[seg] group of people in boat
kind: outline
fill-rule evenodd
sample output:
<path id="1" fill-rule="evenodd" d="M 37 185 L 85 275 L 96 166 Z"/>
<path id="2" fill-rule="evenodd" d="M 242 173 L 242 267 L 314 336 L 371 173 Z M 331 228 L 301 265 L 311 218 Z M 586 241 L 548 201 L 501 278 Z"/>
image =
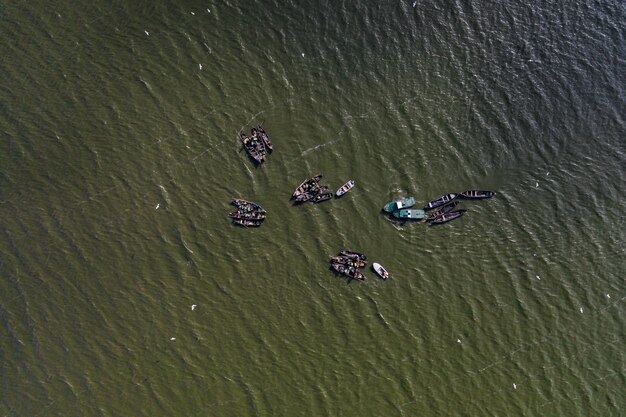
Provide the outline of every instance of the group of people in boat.
<path id="1" fill-rule="evenodd" d="M 292 196 L 296 203 L 311 202 L 316 204 L 325 201 L 330 200 L 333 196 L 333 192 L 329 191 L 329 187 L 325 185 L 320 184 L 320 181 L 323 175 L 319 174 L 306 180 L 297 187 Z"/>
<path id="2" fill-rule="evenodd" d="M 365 281 L 365 276 L 358 270 L 365 267 L 367 264 L 365 255 L 355 252 L 347 250 L 343 250 L 336 256 L 331 258 L 330 262 L 331 264 L 331 268 L 338 273 L 352 279 L 360 281 Z"/>
<path id="3" fill-rule="evenodd" d="M 248 136 L 242 131 L 239 132 L 239 136 L 247 153 L 256 163 L 261 164 L 266 160 L 267 154 L 273 152 L 273 146 L 269 137 L 261 125 L 251 128 L 250 136 Z"/>
<path id="4" fill-rule="evenodd" d="M 263 222 L 266 219 L 267 213 L 261 206 L 255 203 L 241 199 L 234 199 L 230 202 L 238 209 L 236 211 L 229 213 L 229 217 L 233 219 L 234 224 L 245 227 L 259 227 Z"/>

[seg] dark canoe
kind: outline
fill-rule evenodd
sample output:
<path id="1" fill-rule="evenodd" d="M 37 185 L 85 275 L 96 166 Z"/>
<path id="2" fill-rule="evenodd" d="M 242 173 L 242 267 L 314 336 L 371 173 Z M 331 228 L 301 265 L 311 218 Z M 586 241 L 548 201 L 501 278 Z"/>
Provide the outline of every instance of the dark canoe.
<path id="1" fill-rule="evenodd" d="M 490 198 L 496 195 L 496 193 L 491 191 L 479 190 L 468 190 L 461 193 L 460 194 L 463 198 L 468 199 L 485 199 Z"/>
<path id="2" fill-rule="evenodd" d="M 365 276 L 359 271 L 354 267 L 348 267 L 343 274 L 353 279 L 361 281 L 365 281 Z"/>
<path id="3" fill-rule="evenodd" d="M 367 266 L 367 262 L 361 260 L 355 259 L 350 258 L 342 256 L 338 256 L 331 258 L 331 263 L 337 263 L 339 264 L 352 266 L 358 268 L 363 268 Z"/>
<path id="4" fill-rule="evenodd" d="M 458 201 L 452 201 L 445 205 L 440 207 L 431 213 L 425 220 L 427 222 L 433 221 L 433 220 L 442 215 L 448 213 L 454 209 L 459 203 Z"/>
<path id="5" fill-rule="evenodd" d="M 261 208 L 261 206 L 256 203 L 241 199 L 233 199 L 230 203 L 240 209 L 251 210 L 255 210 L 263 213 L 267 212 Z"/>
<path id="6" fill-rule="evenodd" d="M 432 225 L 438 225 L 443 224 L 456 219 L 460 218 L 467 210 L 457 210 L 451 212 L 447 214 L 444 214 L 438 217 L 432 221 Z"/>
<path id="7" fill-rule="evenodd" d="M 265 220 L 266 216 L 266 214 L 258 212 L 246 212 L 239 211 L 235 212 L 229 213 L 229 217 L 236 219 L 237 219 L 261 220 L 259 221 Z"/>
<path id="8" fill-rule="evenodd" d="M 261 125 L 258 125 L 257 128 L 259 135 L 263 141 L 264 144 L 268 151 L 271 152 L 273 151 L 273 146 L 271 141 L 269 137 Z"/>
<path id="9" fill-rule="evenodd" d="M 259 164 L 263 162 L 264 158 L 265 157 L 258 153 L 257 147 L 253 140 L 247 136 L 243 132 L 239 132 L 239 137 L 243 144 L 244 148 L 248 154 L 253 160 Z"/>
<path id="10" fill-rule="evenodd" d="M 449 193 L 451 194 L 444 195 L 437 198 L 431 201 L 425 206 L 424 205 L 424 210 L 427 211 L 436 208 L 445 204 L 451 201 L 455 198 L 456 198 L 458 194 L 454 193 Z"/>
<path id="11" fill-rule="evenodd" d="M 342 250 L 340 253 L 341 256 L 348 257 L 352 259 L 362 260 L 364 261 L 368 258 L 364 255 L 353 251 L 347 250 Z"/>
<path id="12" fill-rule="evenodd" d="M 262 224 L 262 220 L 257 220 L 239 219 L 235 219 L 233 222 L 234 224 L 246 227 L 258 227 Z"/>
<path id="13" fill-rule="evenodd" d="M 307 193 L 303 193 L 301 194 L 300 194 L 295 198 L 295 202 L 298 203 L 305 202 L 311 200 L 315 197 L 313 194 Z"/>
<path id="14" fill-rule="evenodd" d="M 302 194 L 308 192 L 311 187 L 315 185 L 322 177 L 321 173 L 317 175 L 304 181 L 297 187 L 292 196 L 294 198 L 295 198 L 300 194 Z"/>
<path id="15" fill-rule="evenodd" d="M 317 194 L 311 201 L 316 204 L 318 203 L 332 199 L 333 195 L 333 193 L 320 193 L 322 194 Z"/>

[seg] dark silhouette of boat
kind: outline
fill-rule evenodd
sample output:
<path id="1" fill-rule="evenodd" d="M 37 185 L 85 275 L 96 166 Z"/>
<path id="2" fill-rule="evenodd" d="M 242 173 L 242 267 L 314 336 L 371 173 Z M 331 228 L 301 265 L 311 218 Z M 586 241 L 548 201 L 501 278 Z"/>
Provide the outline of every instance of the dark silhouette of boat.
<path id="1" fill-rule="evenodd" d="M 461 197 L 465 199 L 487 199 L 492 197 L 496 195 L 496 193 L 491 191 L 481 190 L 468 190 L 461 193 L 460 194 Z"/>
<path id="2" fill-rule="evenodd" d="M 236 211 L 236 212 L 229 213 L 229 217 L 236 219 L 237 219 L 260 220 L 262 220 L 261 221 L 266 219 L 266 215 L 267 214 L 256 211 L 244 212 L 240 211 Z"/>
<path id="3" fill-rule="evenodd" d="M 259 220 L 239 219 L 235 219 L 233 222 L 234 224 L 246 227 L 258 227 L 262 224 L 263 220 Z"/>
<path id="4" fill-rule="evenodd" d="M 331 192 L 327 192 L 325 193 L 320 193 L 316 195 L 315 196 L 311 201 L 316 204 L 318 203 L 332 199 L 333 195 L 333 193 Z"/>
<path id="5" fill-rule="evenodd" d="M 458 194 L 454 193 L 449 194 L 438 197 L 430 202 L 424 206 L 424 210 L 426 211 L 431 210 L 438 207 L 443 205 L 451 201 L 455 198 L 456 198 Z"/>
<path id="6" fill-rule="evenodd" d="M 256 163 L 261 164 L 265 159 L 265 152 L 260 152 L 255 139 L 249 137 L 241 131 L 239 133 L 239 137 L 245 149 L 248 154 Z"/>
<path id="7" fill-rule="evenodd" d="M 426 217 L 425 221 L 428 222 L 432 221 L 438 217 L 444 214 L 448 213 L 454 209 L 459 203 L 458 201 L 452 201 L 442 206 L 430 213 L 428 217 Z"/>
<path id="8" fill-rule="evenodd" d="M 256 211 L 264 213 L 266 213 L 266 211 L 261 208 L 261 206 L 256 203 L 241 199 L 232 199 L 231 204 L 235 206 L 240 210 L 247 211 Z"/>
<path id="9" fill-rule="evenodd" d="M 263 130 L 262 125 L 258 125 L 257 128 L 258 133 L 262 140 L 266 149 L 271 153 L 273 150 L 273 146 L 271 141 L 268 135 L 264 129 Z"/>
<path id="10" fill-rule="evenodd" d="M 311 189 L 318 186 L 318 183 L 323 175 L 319 174 L 315 176 L 306 180 L 299 185 L 293 193 L 292 198 L 296 198 L 300 195 L 310 193 Z"/>
<path id="11" fill-rule="evenodd" d="M 339 273 L 352 279 L 361 281 L 365 281 L 364 275 L 357 270 L 357 268 L 337 263 L 332 263 L 331 268 Z"/>
<path id="12" fill-rule="evenodd" d="M 432 221 L 431 225 L 438 225 L 443 224 L 456 219 L 460 218 L 467 210 L 465 210 L 461 209 L 461 210 L 452 211 L 452 212 L 445 214 L 440 215 L 440 216 L 433 220 Z"/>
<path id="13" fill-rule="evenodd" d="M 340 253 L 341 256 L 348 257 L 352 259 L 361 260 L 365 261 L 367 258 L 366 256 L 360 253 L 348 250 L 342 250 Z"/>
<path id="14" fill-rule="evenodd" d="M 345 265 L 352 266 L 359 268 L 363 268 L 363 267 L 367 266 L 367 262 L 362 260 L 349 258 L 344 256 L 336 256 L 330 259 L 332 263 L 337 263 Z"/>

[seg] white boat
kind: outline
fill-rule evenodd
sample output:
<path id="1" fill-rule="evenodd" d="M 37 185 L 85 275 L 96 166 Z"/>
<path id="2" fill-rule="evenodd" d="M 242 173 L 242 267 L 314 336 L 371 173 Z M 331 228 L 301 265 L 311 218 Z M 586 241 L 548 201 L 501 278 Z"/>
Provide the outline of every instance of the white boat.
<path id="1" fill-rule="evenodd" d="M 349 181 L 336 191 L 336 196 L 339 197 L 343 195 L 353 188 L 355 184 L 355 181 L 353 180 L 349 180 Z"/>
<path id="2" fill-rule="evenodd" d="M 377 263 L 373 263 L 372 266 L 373 270 L 383 279 L 385 280 L 389 278 L 389 275 L 385 268 L 381 265 Z"/>

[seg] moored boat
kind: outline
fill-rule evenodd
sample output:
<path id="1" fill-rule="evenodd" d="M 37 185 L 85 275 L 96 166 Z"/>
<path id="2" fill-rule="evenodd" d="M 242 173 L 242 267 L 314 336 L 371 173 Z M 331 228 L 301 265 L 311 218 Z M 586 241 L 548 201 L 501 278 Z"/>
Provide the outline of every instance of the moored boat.
<path id="1" fill-rule="evenodd" d="M 342 250 L 340 253 L 341 256 L 348 257 L 354 259 L 361 260 L 365 261 L 367 258 L 366 256 L 360 253 L 348 250 Z"/>
<path id="2" fill-rule="evenodd" d="M 445 214 L 443 214 L 436 218 L 432 221 L 431 225 L 436 225 L 443 224 L 456 219 L 460 218 L 467 210 L 465 210 L 461 209 L 461 210 L 452 211 L 452 212 Z"/>
<path id="3" fill-rule="evenodd" d="M 451 201 L 459 195 L 455 193 L 451 193 L 449 194 L 438 197 L 435 199 L 429 202 L 424 208 L 425 212 L 426 211 L 436 208 L 445 204 Z"/>
<path id="4" fill-rule="evenodd" d="M 298 195 L 303 194 L 309 192 L 310 188 L 315 187 L 322 177 L 322 176 L 323 175 L 319 174 L 315 176 L 304 181 L 297 187 L 292 196 L 295 199 Z"/>
<path id="5" fill-rule="evenodd" d="M 430 213 L 428 217 L 426 217 L 425 221 L 428 222 L 432 221 L 438 217 L 451 211 L 460 203 L 457 201 L 452 201 L 442 206 L 441 206 L 435 210 Z"/>
<path id="6" fill-rule="evenodd" d="M 481 190 L 468 190 L 461 193 L 460 194 L 463 198 L 468 199 L 485 199 L 490 198 L 496 195 L 496 193 L 491 191 Z"/>
<path id="7" fill-rule="evenodd" d="M 336 196 L 339 197 L 343 195 L 353 188 L 355 184 L 355 182 L 354 180 L 350 180 L 347 182 L 341 187 L 336 191 Z"/>
<path id="8" fill-rule="evenodd" d="M 322 193 L 315 195 L 315 196 L 311 201 L 316 204 L 318 203 L 332 199 L 333 195 L 333 193 Z"/>
<path id="9" fill-rule="evenodd" d="M 418 209 L 405 209 L 401 210 L 397 210 L 393 212 L 393 216 L 398 219 L 403 220 L 419 220 L 425 218 L 425 211 Z"/>
<path id="10" fill-rule="evenodd" d="M 238 208 L 238 209 L 243 210 L 251 210 L 258 211 L 264 213 L 266 213 L 266 211 L 262 209 L 260 205 L 256 203 L 241 199 L 233 199 L 230 203 Z"/>
<path id="11" fill-rule="evenodd" d="M 384 211 L 390 213 L 394 211 L 412 207 L 415 203 L 415 199 L 412 197 L 406 197 L 406 198 L 398 200 L 393 201 L 388 203 L 383 207 Z"/>
<path id="12" fill-rule="evenodd" d="M 372 269 L 383 279 L 385 280 L 389 278 L 389 275 L 385 268 L 381 265 L 377 263 L 373 263 L 372 265 Z"/>
<path id="13" fill-rule="evenodd" d="M 248 154 L 253 160 L 259 164 L 263 162 L 265 158 L 264 154 L 260 153 L 257 147 L 255 139 L 249 137 L 241 131 L 239 133 L 239 137 L 243 144 L 244 148 Z"/>
<path id="14" fill-rule="evenodd" d="M 353 266 L 358 268 L 362 268 L 366 266 L 367 262 L 362 260 L 354 259 L 342 256 L 338 256 L 331 258 L 331 263 L 337 263 L 345 265 Z"/>
<path id="15" fill-rule="evenodd" d="M 365 281 L 365 276 L 359 271 L 354 267 L 350 266 L 345 269 L 344 275 L 348 276 L 350 278 L 360 281 Z"/>
<path id="16" fill-rule="evenodd" d="M 234 224 L 246 227 L 259 227 L 263 221 L 261 220 L 238 219 L 237 220 L 236 218 L 233 222 Z"/>
<path id="17" fill-rule="evenodd" d="M 229 213 L 229 217 L 236 219 L 262 220 L 265 220 L 267 216 L 266 215 L 265 213 L 257 212 L 253 211 L 249 212 L 236 211 L 236 212 Z"/>
<path id="18" fill-rule="evenodd" d="M 269 137 L 261 125 L 258 125 L 257 128 L 259 135 L 263 141 L 265 148 L 270 152 L 274 151 L 273 150 L 273 146 L 271 141 Z"/>

